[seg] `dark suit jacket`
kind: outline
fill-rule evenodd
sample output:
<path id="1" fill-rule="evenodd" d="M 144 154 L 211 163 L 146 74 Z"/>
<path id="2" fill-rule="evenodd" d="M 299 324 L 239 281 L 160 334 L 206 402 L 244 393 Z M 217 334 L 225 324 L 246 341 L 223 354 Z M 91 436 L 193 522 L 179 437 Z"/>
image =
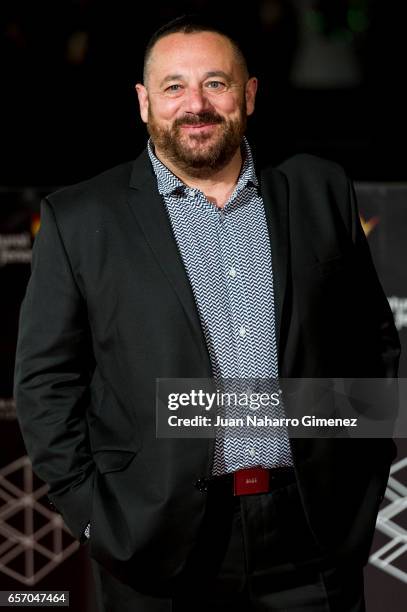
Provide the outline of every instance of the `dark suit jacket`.
<path id="1" fill-rule="evenodd" d="M 50 497 L 74 535 L 81 539 L 86 524 L 91 521 L 90 554 L 115 574 L 141 590 L 152 571 L 157 584 L 165 584 L 177 575 L 194 541 L 204 513 L 206 496 L 195 485 L 198 479 L 210 476 L 214 439 L 157 439 L 155 435 L 155 378 L 211 377 L 211 364 L 194 300 L 146 151 L 134 162 L 126 163 L 89 180 L 54 193 L 42 202 L 41 227 L 35 240 L 31 276 L 21 311 L 15 375 L 15 392 L 19 421 L 35 472 L 50 485 Z M 352 186 L 340 166 L 311 156 L 300 155 L 261 173 L 261 187 L 271 239 L 280 375 L 287 377 L 395 377 L 400 346 L 390 309 L 377 278 L 359 220 Z M 291 440 L 301 499 L 322 558 L 327 562 L 366 562 L 395 447 L 391 439 Z"/>

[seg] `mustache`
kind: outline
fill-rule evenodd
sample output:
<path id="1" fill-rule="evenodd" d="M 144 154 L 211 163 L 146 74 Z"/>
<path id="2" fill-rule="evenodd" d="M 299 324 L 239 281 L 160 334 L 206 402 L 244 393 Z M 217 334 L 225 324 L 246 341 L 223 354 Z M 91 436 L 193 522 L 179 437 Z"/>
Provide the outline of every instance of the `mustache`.
<path id="1" fill-rule="evenodd" d="M 175 120 L 172 127 L 178 127 L 182 125 L 198 125 L 204 123 L 208 123 L 219 124 L 224 122 L 224 118 L 214 112 L 210 111 L 205 111 L 198 114 L 192 114 L 186 115 Z"/>

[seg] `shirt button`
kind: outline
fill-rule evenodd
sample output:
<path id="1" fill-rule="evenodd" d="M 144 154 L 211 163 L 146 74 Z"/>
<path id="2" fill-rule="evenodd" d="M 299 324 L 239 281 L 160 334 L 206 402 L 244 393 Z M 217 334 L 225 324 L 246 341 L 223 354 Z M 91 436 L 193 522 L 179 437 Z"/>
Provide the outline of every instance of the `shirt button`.
<path id="1" fill-rule="evenodd" d="M 236 269 L 232 266 L 229 270 L 229 275 L 231 278 L 235 278 L 237 274 Z"/>
<path id="2" fill-rule="evenodd" d="M 252 457 L 254 457 L 256 453 L 255 449 L 252 447 L 248 450 L 248 454 Z"/>
<path id="3" fill-rule="evenodd" d="M 239 330 L 239 334 L 242 338 L 246 337 L 247 332 L 245 327 L 243 326 L 241 326 Z"/>

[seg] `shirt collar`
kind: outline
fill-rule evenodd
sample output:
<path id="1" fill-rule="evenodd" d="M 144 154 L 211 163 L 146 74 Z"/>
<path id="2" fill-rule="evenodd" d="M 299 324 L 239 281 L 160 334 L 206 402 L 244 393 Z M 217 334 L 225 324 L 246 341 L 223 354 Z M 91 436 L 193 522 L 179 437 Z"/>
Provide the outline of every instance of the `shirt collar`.
<path id="1" fill-rule="evenodd" d="M 158 190 L 160 194 L 164 196 L 173 194 L 175 192 L 184 191 L 188 187 L 162 163 L 155 155 L 153 144 L 150 137 L 147 146 L 148 153 L 157 179 Z M 251 183 L 258 188 L 258 180 L 256 174 L 251 148 L 245 136 L 242 142 L 242 150 L 243 164 L 234 193 L 248 186 Z"/>

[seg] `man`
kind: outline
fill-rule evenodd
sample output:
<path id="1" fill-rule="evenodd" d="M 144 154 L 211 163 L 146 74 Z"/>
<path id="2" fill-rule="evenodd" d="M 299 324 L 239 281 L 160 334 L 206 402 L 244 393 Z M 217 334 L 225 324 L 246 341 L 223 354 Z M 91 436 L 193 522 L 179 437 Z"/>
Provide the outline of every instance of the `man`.
<path id="1" fill-rule="evenodd" d="M 209 610 L 363 610 L 363 575 L 395 445 L 387 439 L 288 439 L 287 435 L 235 442 L 231 437 L 170 439 L 155 436 L 155 387 L 157 378 L 379 377 L 396 376 L 399 345 L 391 312 L 377 278 L 358 218 L 353 189 L 343 170 L 338 165 L 303 154 L 257 175 L 245 133 L 247 116 L 254 112 L 257 81 L 248 74 L 243 54 L 235 42 L 215 27 L 182 17 L 155 33 L 146 50 L 144 84 L 136 84 L 141 116 L 151 134 L 147 149 L 135 162 L 123 164 L 92 179 L 52 194 L 42 202 L 41 228 L 34 244 L 32 274 L 22 306 L 16 363 L 15 392 L 20 423 L 34 469 L 50 486 L 50 497 L 74 535 L 83 542 L 88 539 L 102 611 Z"/>

